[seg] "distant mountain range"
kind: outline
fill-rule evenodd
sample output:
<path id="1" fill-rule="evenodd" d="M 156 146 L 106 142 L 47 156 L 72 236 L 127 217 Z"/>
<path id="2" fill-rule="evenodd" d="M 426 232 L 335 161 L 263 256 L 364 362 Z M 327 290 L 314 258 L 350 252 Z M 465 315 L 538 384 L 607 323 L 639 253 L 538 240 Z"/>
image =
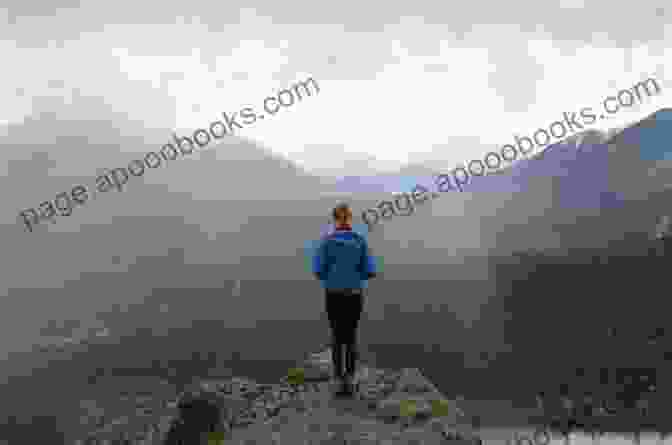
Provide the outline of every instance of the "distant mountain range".
<path id="1" fill-rule="evenodd" d="M 7 223 L 0 228 L 6 254 L 0 258 L 0 266 L 8 278 L 2 283 L 13 288 L 63 286 L 63 279 L 73 281 L 87 282 L 89 273 L 124 274 L 125 280 L 111 279 L 116 287 L 113 298 L 106 296 L 112 289 L 101 288 L 92 281 L 90 291 L 65 292 L 61 305 L 51 299 L 39 302 L 56 318 L 67 316 L 76 319 L 78 310 L 89 312 L 95 306 L 134 300 L 142 289 L 152 289 L 160 279 L 165 287 L 187 287 L 233 279 L 306 278 L 305 244 L 321 236 L 335 201 L 347 198 L 356 210 L 369 207 L 399 191 L 410 191 L 416 183 L 431 184 L 437 171 L 431 165 L 408 165 L 397 172 L 335 178 L 311 174 L 291 161 L 254 142 L 237 136 L 222 140 L 190 156 L 171 161 L 130 180 L 123 193 L 109 192 L 75 210 L 71 216 L 58 218 L 53 228 L 44 224 L 31 234 L 22 231 L 15 212 L 50 198 L 77 183 L 90 183 L 101 169 L 123 166 L 171 140 L 170 132 L 150 131 L 143 136 L 141 124 L 131 123 L 127 132 L 117 116 L 87 102 L 96 118 L 89 121 L 63 118 L 57 111 L 9 128 L 2 144 L 17 149 L 5 153 L 11 168 L 0 180 L 0 189 L 11 190 L 4 208 Z M 641 154 L 661 152 L 660 141 L 672 132 L 669 109 L 662 109 L 634 125 L 604 133 L 592 129 L 550 146 L 532 159 L 515 162 L 502 173 L 474 179 L 464 193 L 447 193 L 413 215 L 392 220 L 371 240 L 377 256 L 385 259 L 386 266 L 403 265 L 398 272 L 414 276 L 409 264 L 422 264 L 416 272 L 425 275 L 453 258 L 459 247 L 467 255 L 502 254 L 532 246 L 540 249 L 597 246 L 624 240 L 644 239 L 669 206 L 672 172 L 667 161 L 653 161 Z M 196 266 L 203 274 L 197 279 L 181 273 L 187 263 Z M 114 152 L 114 147 L 137 147 L 134 152 Z M 21 301 L 12 306 L 14 313 L 22 313 Z M 62 252 L 67 252 L 71 261 L 64 261 Z"/>
<path id="2" fill-rule="evenodd" d="M 611 190 L 609 182 L 610 152 L 619 150 L 617 146 L 634 144 L 642 162 L 672 159 L 672 149 L 667 148 L 666 138 L 672 130 L 672 109 L 662 109 L 633 126 L 622 128 L 615 128 L 605 132 L 598 130 L 587 130 L 573 135 L 559 142 L 550 145 L 530 158 L 517 160 L 497 172 L 480 177 L 470 177 L 470 183 L 464 187 L 467 192 L 482 192 L 505 193 L 526 191 L 534 180 L 539 177 L 552 178 L 560 198 L 561 206 L 569 208 L 596 208 L 621 205 L 624 198 L 617 190 Z M 417 183 L 435 189 L 434 180 L 437 174 L 449 174 L 449 171 L 441 171 L 425 165 L 409 165 L 395 173 L 375 174 L 368 176 L 344 176 L 335 181 L 334 186 L 337 190 L 346 193 L 369 192 L 387 193 L 410 192 Z"/>
<path id="3" fill-rule="evenodd" d="M 3 199 L 0 268 L 3 272 L 0 311 L 3 381 L 10 374 L 32 374 L 31 369 L 54 367 L 57 360 L 33 347 L 54 339 L 80 339 L 77 325 L 45 331 L 52 320 L 85 320 L 115 318 L 116 324 L 103 323 L 111 335 L 96 338 L 95 331 L 80 331 L 93 340 L 66 347 L 74 353 L 58 355 L 63 369 L 91 366 L 88 349 L 94 343 L 113 349 L 116 334 L 130 338 L 135 346 L 144 334 L 148 345 L 133 354 L 139 362 L 153 346 L 154 331 L 192 330 L 196 319 L 208 318 L 213 325 L 281 320 L 274 328 L 290 320 L 317 320 L 322 309 L 319 286 L 306 269 L 305 242 L 318 238 L 337 199 L 348 199 L 357 211 L 374 205 L 398 191 L 410 191 L 418 178 L 427 179 L 437 172 L 429 165 L 409 165 L 397 173 L 335 178 L 311 174 L 259 144 L 234 136 L 183 159 L 178 159 L 130 180 L 124 192 L 107 192 L 53 224 L 26 234 L 17 222 L 15 214 L 79 183 L 90 183 L 101 169 L 122 166 L 169 141 L 171 132 L 149 131 L 145 135 L 141 124 L 119 122 L 119 116 L 92 109 L 94 119 L 69 119 L 55 112 L 10 128 L 1 139 L 8 168 L 0 178 Z M 547 328 L 538 315 L 550 307 L 565 314 L 552 333 L 558 350 L 569 341 L 560 324 L 577 322 L 570 313 L 582 309 L 590 294 L 600 295 L 601 312 L 594 300 L 591 314 L 605 318 L 604 304 L 621 305 L 616 323 L 630 323 L 628 302 L 640 297 L 640 287 L 657 277 L 652 271 L 633 272 L 661 215 L 670 214 L 672 171 L 668 160 L 660 141 L 672 140 L 670 109 L 664 109 L 624 129 L 605 134 L 591 130 L 552 145 L 533 159 L 514 163 L 507 172 L 476 180 L 465 193 L 447 193 L 409 217 L 392 219 L 370 239 L 375 255 L 385 260 L 383 279 L 370 285 L 371 305 L 388 319 L 395 313 L 399 322 L 415 318 L 414 342 L 431 336 L 435 327 L 448 330 L 469 316 L 478 329 L 456 331 L 442 340 L 458 352 L 473 350 L 475 340 L 484 351 L 504 344 L 526 352 L 535 351 L 530 326 Z M 536 281 L 529 278 L 540 260 L 512 261 L 512 253 L 534 249 L 554 258 L 586 258 L 576 253 L 578 248 L 640 255 L 619 269 L 600 268 L 600 275 L 588 284 L 595 269 L 570 265 L 555 274 L 548 265 Z M 424 304 L 447 304 L 456 321 L 446 328 L 445 313 L 426 311 Z M 648 284 L 647 301 L 661 300 L 665 287 Z M 229 299 L 236 280 L 245 280 L 245 298 Z M 502 318 L 515 313 L 518 326 L 508 323 L 506 339 L 501 334 Z M 505 295 L 510 274 L 518 279 L 515 296 Z M 492 258 L 509 259 L 508 269 L 491 266 Z M 155 310 L 161 304 L 180 307 L 165 314 Z M 43 387 L 56 389 L 45 370 Z M 535 297 L 534 314 L 521 315 Z M 373 332 L 382 344 L 391 332 Z M 114 355 L 129 360 L 127 349 Z M 134 152 L 120 152 L 118 147 L 134 147 Z M 364 190 L 347 187 L 368 183 Z M 384 178 L 382 188 L 373 178 Z M 191 341 L 180 350 L 193 349 Z M 581 343 L 577 333 L 571 341 Z"/>

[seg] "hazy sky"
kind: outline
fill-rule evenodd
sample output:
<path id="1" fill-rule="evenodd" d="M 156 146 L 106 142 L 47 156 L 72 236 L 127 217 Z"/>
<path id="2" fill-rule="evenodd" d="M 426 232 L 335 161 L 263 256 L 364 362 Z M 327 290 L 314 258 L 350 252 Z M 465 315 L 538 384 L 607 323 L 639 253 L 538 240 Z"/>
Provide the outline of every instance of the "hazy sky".
<path id="1" fill-rule="evenodd" d="M 664 85 L 665 71 L 672 62 L 672 9 L 662 1 L 619 2 L 607 1 L 507 1 L 502 3 L 479 0 L 456 4 L 431 1 L 395 2 L 258 2 L 86 2 L 58 1 L 28 5 L 21 1 L 9 0 L 0 11 L 0 52 L 3 56 L 2 109 L 0 121 L 19 122 L 32 112 L 39 96 L 69 96 L 77 89 L 81 95 L 102 96 L 118 112 L 151 127 L 188 131 L 208 125 L 224 111 L 235 111 L 249 104 L 259 108 L 264 97 L 311 75 L 322 87 L 319 94 L 241 131 L 245 134 L 312 170 L 356 163 L 373 156 L 381 162 L 374 167 L 389 168 L 400 162 L 434 159 L 451 165 L 484 155 L 482 144 L 502 145 L 511 141 L 513 134 L 529 134 L 562 117 L 562 113 L 587 106 L 598 107 L 602 99 L 653 75 Z M 672 103 L 670 96 L 664 93 L 594 126 L 600 129 L 634 120 Z"/>

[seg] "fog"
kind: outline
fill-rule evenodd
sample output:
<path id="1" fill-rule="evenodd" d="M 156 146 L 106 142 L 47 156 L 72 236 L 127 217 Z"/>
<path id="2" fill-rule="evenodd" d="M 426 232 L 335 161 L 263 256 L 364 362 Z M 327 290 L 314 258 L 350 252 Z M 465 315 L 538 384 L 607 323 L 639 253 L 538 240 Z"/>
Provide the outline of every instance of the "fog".
<path id="1" fill-rule="evenodd" d="M 668 12 L 654 2 L 634 5 L 507 4 L 505 9 L 473 2 L 458 9 L 430 2 L 371 5 L 305 7 L 297 3 L 229 5 L 162 3 L 161 8 L 119 3 L 103 6 L 62 2 L 30 6 L 13 1 L 0 11 L 0 46 L 4 59 L 0 124 L 0 241 L 0 361 L 6 407 L 1 415 L 38 413 L 25 388 L 45 396 L 39 411 L 46 418 L 76 402 L 103 376 L 140 375 L 185 381 L 199 374 L 232 372 L 272 380 L 295 360 L 329 342 L 322 288 L 309 271 L 310 243 L 321 236 L 335 203 L 348 200 L 383 272 L 368 285 L 360 336 L 364 358 L 388 367 L 419 367 L 446 393 L 464 392 L 474 398 L 527 399 L 541 386 L 559 383 L 578 362 L 596 365 L 595 351 L 609 347 L 602 335 L 610 325 L 627 326 L 632 334 L 619 354 L 635 360 L 639 336 L 663 324 L 665 263 L 655 256 L 654 228 L 671 203 L 672 164 L 664 147 L 672 133 L 665 69 L 670 64 Z M 460 192 L 447 192 L 367 228 L 361 213 L 421 185 L 435 192 L 437 177 L 561 119 L 564 112 L 600 102 L 646 79 L 657 79 L 660 91 L 580 131 L 541 147 L 492 174 L 474 179 Z M 267 97 L 311 77 L 320 90 L 263 120 L 130 178 L 121 190 L 98 191 L 97 178 L 161 148 L 245 106 L 257 107 Z M 89 200 L 28 229 L 21 214 L 79 185 L 97 192 Z"/>

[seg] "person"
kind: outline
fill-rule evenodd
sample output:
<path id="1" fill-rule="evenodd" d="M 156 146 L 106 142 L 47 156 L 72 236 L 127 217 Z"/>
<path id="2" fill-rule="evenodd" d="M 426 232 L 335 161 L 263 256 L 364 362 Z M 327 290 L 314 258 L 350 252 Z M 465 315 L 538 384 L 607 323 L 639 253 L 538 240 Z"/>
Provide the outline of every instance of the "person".
<path id="1" fill-rule="evenodd" d="M 354 388 L 353 382 L 355 374 L 357 357 L 356 338 L 357 326 L 363 310 L 363 283 L 376 276 L 376 268 L 366 238 L 352 230 L 352 211 L 348 204 L 340 204 L 333 209 L 334 229 L 322 237 L 313 258 L 313 272 L 316 278 L 321 280 L 326 292 L 326 310 L 332 334 L 332 361 L 334 368 L 334 376 L 340 385 L 338 395 L 352 395 Z M 345 364 L 343 360 L 343 351 L 345 356 Z"/>

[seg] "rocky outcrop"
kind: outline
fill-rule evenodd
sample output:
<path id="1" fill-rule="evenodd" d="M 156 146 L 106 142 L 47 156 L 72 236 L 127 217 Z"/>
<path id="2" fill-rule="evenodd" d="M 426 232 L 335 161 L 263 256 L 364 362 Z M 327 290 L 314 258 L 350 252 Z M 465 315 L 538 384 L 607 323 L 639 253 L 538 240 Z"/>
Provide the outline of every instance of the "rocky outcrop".
<path id="1" fill-rule="evenodd" d="M 363 443 L 407 443 L 418 440 L 422 443 L 479 443 L 479 438 L 458 403 L 443 396 L 418 369 L 412 368 L 396 371 L 380 369 L 364 364 L 360 365 L 355 378 L 356 392 L 352 398 L 339 398 L 334 395 L 330 351 L 326 350 L 301 361 L 275 384 L 261 384 L 245 378 L 207 379 L 194 382 L 173 400 L 166 403 L 164 411 L 154 424 L 135 425 L 143 432 L 133 433 L 132 420 L 128 417 L 118 419 L 93 432 L 88 442 L 80 440 L 81 444 L 123 443 L 122 437 L 134 444 L 155 445 L 214 445 L 218 443 L 273 443 L 318 443 L 343 443 L 343 439 L 356 439 Z"/>

